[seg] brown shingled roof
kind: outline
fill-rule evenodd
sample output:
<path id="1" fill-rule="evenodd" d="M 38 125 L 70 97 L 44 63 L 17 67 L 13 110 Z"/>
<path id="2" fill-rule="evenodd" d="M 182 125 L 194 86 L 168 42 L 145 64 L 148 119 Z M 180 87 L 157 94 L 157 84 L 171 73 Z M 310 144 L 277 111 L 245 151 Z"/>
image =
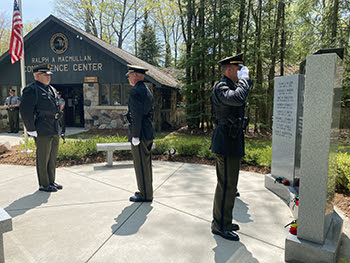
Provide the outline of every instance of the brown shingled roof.
<path id="1" fill-rule="evenodd" d="M 172 88 L 176 88 L 180 87 L 180 83 L 169 74 L 154 66 L 140 59 L 126 51 L 123 50 L 96 37 L 91 34 L 84 31 L 84 30 L 80 29 L 61 19 L 59 19 L 51 15 L 52 17 L 57 19 L 78 32 L 85 37 L 86 37 L 92 41 L 96 44 L 100 46 L 114 54 L 123 60 L 127 64 L 138 65 L 147 68 L 149 71 L 145 74 L 153 79 L 158 82 L 162 85 L 167 86 Z"/>

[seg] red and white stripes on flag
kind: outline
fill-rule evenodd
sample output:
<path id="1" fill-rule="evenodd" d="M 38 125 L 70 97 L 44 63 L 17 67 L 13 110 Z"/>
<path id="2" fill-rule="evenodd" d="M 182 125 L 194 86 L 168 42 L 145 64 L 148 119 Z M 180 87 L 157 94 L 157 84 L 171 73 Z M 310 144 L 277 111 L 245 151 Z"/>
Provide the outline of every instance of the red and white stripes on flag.
<path id="1" fill-rule="evenodd" d="M 12 26 L 12 30 L 10 42 L 9 52 L 11 55 L 11 63 L 13 64 L 17 61 L 21 59 L 24 59 L 24 52 L 23 41 L 22 30 L 23 26 L 20 13 L 19 8 L 17 1 L 18 0 L 14 0 L 14 9 Z"/>

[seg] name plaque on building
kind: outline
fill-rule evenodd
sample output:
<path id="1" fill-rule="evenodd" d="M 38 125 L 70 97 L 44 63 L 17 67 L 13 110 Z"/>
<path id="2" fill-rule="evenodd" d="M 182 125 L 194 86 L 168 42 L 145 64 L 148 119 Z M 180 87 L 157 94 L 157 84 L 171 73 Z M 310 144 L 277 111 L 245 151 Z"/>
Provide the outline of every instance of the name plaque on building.
<path id="1" fill-rule="evenodd" d="M 98 81 L 98 77 L 97 76 L 93 76 L 91 77 L 84 77 L 84 83 L 97 83 Z"/>

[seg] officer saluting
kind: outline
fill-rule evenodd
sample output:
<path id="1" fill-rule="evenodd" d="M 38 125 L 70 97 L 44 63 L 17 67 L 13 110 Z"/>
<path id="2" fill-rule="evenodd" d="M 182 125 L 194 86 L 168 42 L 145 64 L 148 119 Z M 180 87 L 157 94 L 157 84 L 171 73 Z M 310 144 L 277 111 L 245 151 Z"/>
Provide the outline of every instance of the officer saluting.
<path id="1" fill-rule="evenodd" d="M 20 112 L 25 126 L 27 130 L 28 135 L 33 136 L 36 144 L 36 166 L 39 185 L 39 191 L 56 192 L 58 188 L 62 190 L 62 186 L 55 183 L 55 176 L 56 162 L 59 143 L 59 112 L 60 112 L 57 93 L 55 89 L 49 85 L 52 73 L 49 64 L 42 64 L 37 66 L 33 67 L 33 73 L 35 82 L 26 87 L 23 91 L 22 102 L 20 105 Z"/>
<path id="2" fill-rule="evenodd" d="M 155 137 L 155 131 L 152 124 L 154 108 L 153 105 L 153 96 L 151 90 L 144 84 L 144 77 L 147 69 L 139 66 L 132 65 L 128 65 L 128 72 L 126 75 L 131 86 L 133 86 L 130 91 L 128 105 L 128 110 L 127 117 L 129 121 L 129 140 L 132 145 L 131 147 L 134 165 L 138 188 L 139 192 L 135 192 L 135 195 L 130 197 L 130 201 L 135 202 L 151 202 L 153 198 L 151 151 L 153 140 Z"/>
<path id="3" fill-rule="evenodd" d="M 222 67 L 223 78 L 212 87 L 211 100 L 213 112 L 215 119 L 215 128 L 212 137 L 211 151 L 216 154 L 216 162 L 217 184 L 214 199 L 213 210 L 212 233 L 219 235 L 226 239 L 237 241 L 239 240 L 238 235 L 232 231 L 240 230 L 238 224 L 232 224 L 232 212 L 234 205 L 237 189 L 238 178 L 241 158 L 244 156 L 244 137 L 243 130 L 247 124 L 244 118 L 245 104 L 252 82 L 249 76 L 249 71 L 247 67 L 243 66 L 243 54 L 239 54 L 219 61 Z"/>

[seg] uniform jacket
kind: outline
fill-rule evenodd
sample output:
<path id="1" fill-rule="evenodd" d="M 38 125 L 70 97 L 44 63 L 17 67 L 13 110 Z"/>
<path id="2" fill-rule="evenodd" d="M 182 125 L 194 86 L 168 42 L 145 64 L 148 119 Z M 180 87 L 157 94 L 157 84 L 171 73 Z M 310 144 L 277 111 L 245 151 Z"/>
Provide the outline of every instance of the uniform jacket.
<path id="1" fill-rule="evenodd" d="M 228 119 L 238 120 L 239 118 L 243 119 L 244 115 L 246 101 L 252 82 L 249 78 L 242 78 L 237 84 L 225 76 L 224 75 L 220 82 L 216 83 L 212 88 L 211 99 L 213 114 L 214 114 L 215 128 L 212 137 L 211 149 L 213 153 L 225 156 L 228 156 L 236 158 L 240 158 L 244 157 L 244 136 L 242 128 L 239 129 L 236 137 L 234 138 L 229 135 L 229 124 Z"/>
<path id="2" fill-rule="evenodd" d="M 58 120 L 56 115 L 59 111 L 58 99 L 56 91 L 53 87 L 44 85 L 40 82 L 36 81 L 28 86 L 23 90 L 22 101 L 20 105 L 20 112 L 25 126 L 28 131 L 37 131 L 38 136 L 42 136 L 59 135 L 59 125 Z"/>
<path id="3" fill-rule="evenodd" d="M 143 81 L 140 81 L 131 88 L 129 96 L 128 107 L 128 118 L 130 123 L 129 128 L 129 141 L 133 137 L 137 137 L 141 140 L 153 140 L 155 137 L 155 131 L 152 123 L 153 119 L 153 114 L 154 110 L 153 103 L 153 96 L 149 88 L 145 85 Z"/>

